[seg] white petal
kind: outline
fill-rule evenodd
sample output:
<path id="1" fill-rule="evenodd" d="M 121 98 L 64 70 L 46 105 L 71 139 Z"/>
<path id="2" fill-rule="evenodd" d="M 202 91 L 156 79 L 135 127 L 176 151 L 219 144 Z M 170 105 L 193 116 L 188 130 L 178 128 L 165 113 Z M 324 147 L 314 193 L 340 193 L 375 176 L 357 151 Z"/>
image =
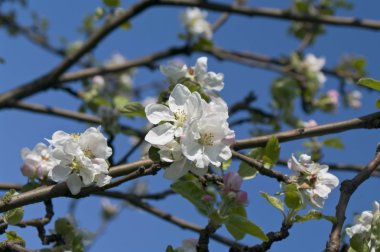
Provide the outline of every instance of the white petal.
<path id="1" fill-rule="evenodd" d="M 87 186 L 91 184 L 94 180 L 95 176 L 95 173 L 89 168 L 91 167 L 82 167 L 80 170 L 80 174 L 84 185 Z"/>
<path id="2" fill-rule="evenodd" d="M 335 175 L 325 172 L 327 173 L 319 173 L 318 176 L 318 183 L 324 184 L 325 185 L 332 189 L 333 188 L 334 188 L 339 185 L 339 180 Z"/>
<path id="3" fill-rule="evenodd" d="M 145 137 L 145 140 L 150 143 L 154 145 L 164 145 L 168 143 L 174 139 L 174 127 L 172 124 L 168 123 L 164 123 L 164 124 L 159 125 L 150 130 Z"/>
<path id="4" fill-rule="evenodd" d="M 221 91 L 224 87 L 224 81 L 223 83 L 224 77 L 225 76 L 221 73 L 215 74 L 217 73 L 211 72 L 208 72 L 203 80 L 203 84 L 204 88 L 217 91 Z"/>
<path id="5" fill-rule="evenodd" d="M 157 124 L 162 121 L 175 121 L 174 115 L 173 114 L 169 109 L 167 106 L 160 104 L 150 104 L 146 106 L 145 111 L 147 118 L 151 123 L 156 124 Z"/>
<path id="6" fill-rule="evenodd" d="M 187 100 L 191 94 L 190 90 L 185 86 L 181 84 L 177 84 L 172 91 L 172 92 L 169 98 L 168 103 L 170 110 L 174 112 L 174 113 L 178 111 L 179 110 L 183 110 L 183 106 L 184 106 Z"/>
<path id="7" fill-rule="evenodd" d="M 96 181 L 96 185 L 100 187 L 104 186 L 105 185 L 110 183 L 112 178 L 112 177 L 105 174 L 98 174 L 95 179 Z"/>
<path id="8" fill-rule="evenodd" d="M 197 79 L 203 80 L 204 78 L 207 73 L 207 57 L 201 57 L 197 59 L 196 64 L 194 68 L 194 69 L 196 76 Z"/>
<path id="9" fill-rule="evenodd" d="M 72 195 L 77 195 L 80 191 L 82 186 L 82 182 L 77 174 L 74 173 L 69 176 L 66 182 L 67 185 Z"/>
<path id="10" fill-rule="evenodd" d="M 70 173 L 71 173 L 71 169 L 69 167 L 61 165 L 59 165 L 55 167 L 51 170 L 50 176 L 53 181 L 58 182 L 65 181 Z"/>
<path id="11" fill-rule="evenodd" d="M 190 169 L 190 165 L 187 159 L 186 158 L 183 158 L 183 159 L 172 163 L 169 167 L 165 169 L 164 177 L 169 180 L 176 180 L 181 177 L 185 175 L 189 170 Z"/>

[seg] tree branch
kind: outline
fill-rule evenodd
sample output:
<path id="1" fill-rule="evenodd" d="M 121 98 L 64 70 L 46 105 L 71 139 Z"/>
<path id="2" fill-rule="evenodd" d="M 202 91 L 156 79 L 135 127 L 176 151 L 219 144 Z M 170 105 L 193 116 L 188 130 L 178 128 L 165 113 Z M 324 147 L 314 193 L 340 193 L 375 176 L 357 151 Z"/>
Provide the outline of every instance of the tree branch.
<path id="1" fill-rule="evenodd" d="M 370 162 L 366 168 L 359 173 L 352 179 L 343 181 L 340 188 L 341 193 L 340 196 L 339 201 L 336 207 L 336 214 L 337 222 L 333 226 L 330 235 L 329 240 L 326 246 L 326 252 L 336 252 L 339 250 L 340 242 L 340 237 L 344 222 L 346 218 L 345 215 L 346 209 L 348 205 L 350 199 L 352 195 L 360 185 L 370 177 L 372 173 L 380 164 L 380 150 L 378 146 L 376 153 L 375 158 Z"/>

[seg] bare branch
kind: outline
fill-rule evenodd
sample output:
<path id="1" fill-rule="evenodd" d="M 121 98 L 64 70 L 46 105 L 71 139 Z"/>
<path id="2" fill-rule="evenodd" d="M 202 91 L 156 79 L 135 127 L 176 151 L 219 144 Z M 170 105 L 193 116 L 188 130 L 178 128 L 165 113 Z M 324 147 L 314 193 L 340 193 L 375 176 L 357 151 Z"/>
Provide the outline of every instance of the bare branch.
<path id="1" fill-rule="evenodd" d="M 326 252 L 336 252 L 339 250 L 340 242 L 340 237 L 344 222 L 346 218 L 345 215 L 346 209 L 350 200 L 351 196 L 361 184 L 369 178 L 374 170 L 380 165 L 380 152 L 379 147 L 376 152 L 375 158 L 370 162 L 366 168 L 357 174 L 354 178 L 350 180 L 346 180 L 341 183 L 340 192 L 341 190 L 339 201 L 336 207 L 336 214 L 337 222 L 333 226 L 330 235 L 329 240 L 326 246 Z"/>

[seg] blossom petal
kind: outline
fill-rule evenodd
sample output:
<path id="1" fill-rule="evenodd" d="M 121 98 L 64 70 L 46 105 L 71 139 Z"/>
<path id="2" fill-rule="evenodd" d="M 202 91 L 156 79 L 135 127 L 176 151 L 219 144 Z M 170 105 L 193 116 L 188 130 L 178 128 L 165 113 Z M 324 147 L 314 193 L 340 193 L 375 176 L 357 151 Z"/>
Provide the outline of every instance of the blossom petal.
<path id="1" fill-rule="evenodd" d="M 71 174 L 68 178 L 66 182 L 67 185 L 72 195 L 77 195 L 80 191 L 82 186 L 82 182 L 78 175 L 76 174 Z"/>
<path id="2" fill-rule="evenodd" d="M 150 104 L 146 106 L 145 111 L 147 118 L 151 123 L 156 124 L 160 123 L 162 121 L 175 121 L 174 115 L 173 114 L 167 106 L 160 104 Z"/>
<path id="3" fill-rule="evenodd" d="M 70 173 L 71 173 L 71 169 L 69 167 L 61 165 L 58 165 L 51 170 L 49 174 L 52 180 L 56 182 L 58 182 L 65 181 Z"/>
<path id="4" fill-rule="evenodd" d="M 208 58 L 206 57 L 201 57 L 197 59 L 196 64 L 194 68 L 194 69 L 197 79 L 199 79 L 203 80 L 204 78 L 207 73 L 207 64 Z"/>
<path id="5" fill-rule="evenodd" d="M 183 108 L 187 100 L 191 94 L 190 90 L 185 86 L 181 84 L 177 84 L 172 91 L 172 92 L 169 98 L 168 103 L 170 110 L 174 112 L 174 113 L 178 111 L 179 110 L 183 110 Z"/>
<path id="6" fill-rule="evenodd" d="M 169 180 L 176 180 L 181 177 L 185 175 L 190 169 L 190 165 L 187 159 L 186 158 L 182 158 L 184 159 L 172 163 L 169 167 L 165 169 L 164 177 Z"/>
<path id="7" fill-rule="evenodd" d="M 174 139 L 174 127 L 172 124 L 168 123 L 164 123 L 164 124 L 159 125 L 150 130 L 145 137 L 145 140 L 150 143 L 154 145 L 164 145 L 168 143 Z"/>

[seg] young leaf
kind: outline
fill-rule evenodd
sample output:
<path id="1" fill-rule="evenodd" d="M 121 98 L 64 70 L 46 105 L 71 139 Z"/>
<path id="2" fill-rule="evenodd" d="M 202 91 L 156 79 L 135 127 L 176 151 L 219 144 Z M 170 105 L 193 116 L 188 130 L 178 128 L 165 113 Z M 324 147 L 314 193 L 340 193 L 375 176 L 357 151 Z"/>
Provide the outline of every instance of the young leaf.
<path id="1" fill-rule="evenodd" d="M 245 162 L 241 162 L 238 169 L 238 174 L 244 179 L 251 179 L 255 177 L 257 173 L 257 170 L 249 165 Z M 264 154 L 264 148 L 258 147 L 260 148 L 257 148 L 248 153 L 247 156 L 248 156 L 254 159 L 261 160 Z"/>
<path id="2" fill-rule="evenodd" d="M 207 193 L 198 185 L 197 185 L 195 181 L 185 181 L 179 180 L 171 185 L 171 189 L 179 194 L 183 197 L 190 201 L 201 213 L 206 214 L 207 214 L 208 208 L 202 199 L 202 197 Z"/>
<path id="3" fill-rule="evenodd" d="M 22 247 L 25 247 L 25 243 L 24 239 L 20 236 L 14 231 L 8 231 L 10 232 L 6 232 L 7 241 L 18 241 Z"/>
<path id="4" fill-rule="evenodd" d="M 366 241 L 365 236 L 363 233 L 358 233 L 354 235 L 353 236 L 350 240 L 350 245 L 354 250 L 362 252 L 369 252 L 368 242 Z"/>
<path id="5" fill-rule="evenodd" d="M 263 157 L 263 161 L 271 166 L 275 165 L 279 157 L 280 153 L 280 145 L 278 140 L 276 137 L 272 136 L 270 140 L 267 143 L 265 147 L 265 153 Z"/>
<path id="6" fill-rule="evenodd" d="M 359 78 L 358 84 L 361 85 L 377 90 L 380 90 L 380 81 L 375 80 L 370 78 L 361 78 L 360 80 Z"/>
<path id="7" fill-rule="evenodd" d="M 130 102 L 120 110 L 123 114 L 127 116 L 132 117 L 138 116 L 145 117 L 145 111 L 144 106 L 137 102 Z"/>
<path id="8" fill-rule="evenodd" d="M 330 138 L 326 139 L 322 142 L 325 146 L 333 148 L 342 149 L 344 148 L 344 144 L 342 142 L 340 138 Z"/>
<path id="9" fill-rule="evenodd" d="M 120 6 L 120 0 L 103 0 L 103 3 L 109 7 L 116 7 Z"/>
<path id="10" fill-rule="evenodd" d="M 258 238 L 264 241 L 268 241 L 268 238 L 264 232 L 262 231 L 260 227 L 253 223 L 248 219 L 247 218 L 240 215 L 234 214 L 233 214 L 228 217 L 226 224 L 227 224 L 231 227 L 232 226 L 235 231 L 238 230 L 238 232 L 249 234 Z"/>
<path id="11" fill-rule="evenodd" d="M 149 158 L 155 162 L 159 162 L 162 160 L 160 160 L 159 149 L 153 146 L 152 145 L 149 149 L 148 154 Z"/>
<path id="12" fill-rule="evenodd" d="M 284 193 L 286 194 L 285 195 L 284 200 L 287 207 L 291 209 L 295 209 L 296 210 L 302 208 L 302 199 L 298 191 L 288 191 Z"/>
<path id="13" fill-rule="evenodd" d="M 128 97 L 122 96 L 116 96 L 113 98 L 113 102 L 114 104 L 116 109 L 119 110 L 123 110 L 123 108 L 127 105 L 129 101 Z"/>
<path id="14" fill-rule="evenodd" d="M 4 213 L 4 222 L 11 225 L 16 225 L 23 219 L 24 213 L 24 209 L 23 207 L 19 207 L 8 211 Z"/>
<path id="15" fill-rule="evenodd" d="M 234 224 L 231 224 L 227 222 L 226 221 L 225 225 L 228 232 L 233 236 L 235 240 L 240 240 L 244 238 L 246 233 L 241 230 L 233 225 Z"/>
<path id="16" fill-rule="evenodd" d="M 271 196 L 268 194 L 264 192 L 260 192 L 260 193 L 268 202 L 269 203 L 274 207 L 281 211 L 283 214 L 284 212 L 284 205 L 282 201 L 276 197 L 272 196 Z"/>
<path id="17" fill-rule="evenodd" d="M 376 103 L 376 108 L 380 109 L 380 100 L 377 100 Z"/>
<path id="18" fill-rule="evenodd" d="M 221 165 L 223 171 L 224 171 L 228 170 L 231 165 L 232 161 L 232 159 L 230 159 L 222 163 L 222 167 Z"/>

